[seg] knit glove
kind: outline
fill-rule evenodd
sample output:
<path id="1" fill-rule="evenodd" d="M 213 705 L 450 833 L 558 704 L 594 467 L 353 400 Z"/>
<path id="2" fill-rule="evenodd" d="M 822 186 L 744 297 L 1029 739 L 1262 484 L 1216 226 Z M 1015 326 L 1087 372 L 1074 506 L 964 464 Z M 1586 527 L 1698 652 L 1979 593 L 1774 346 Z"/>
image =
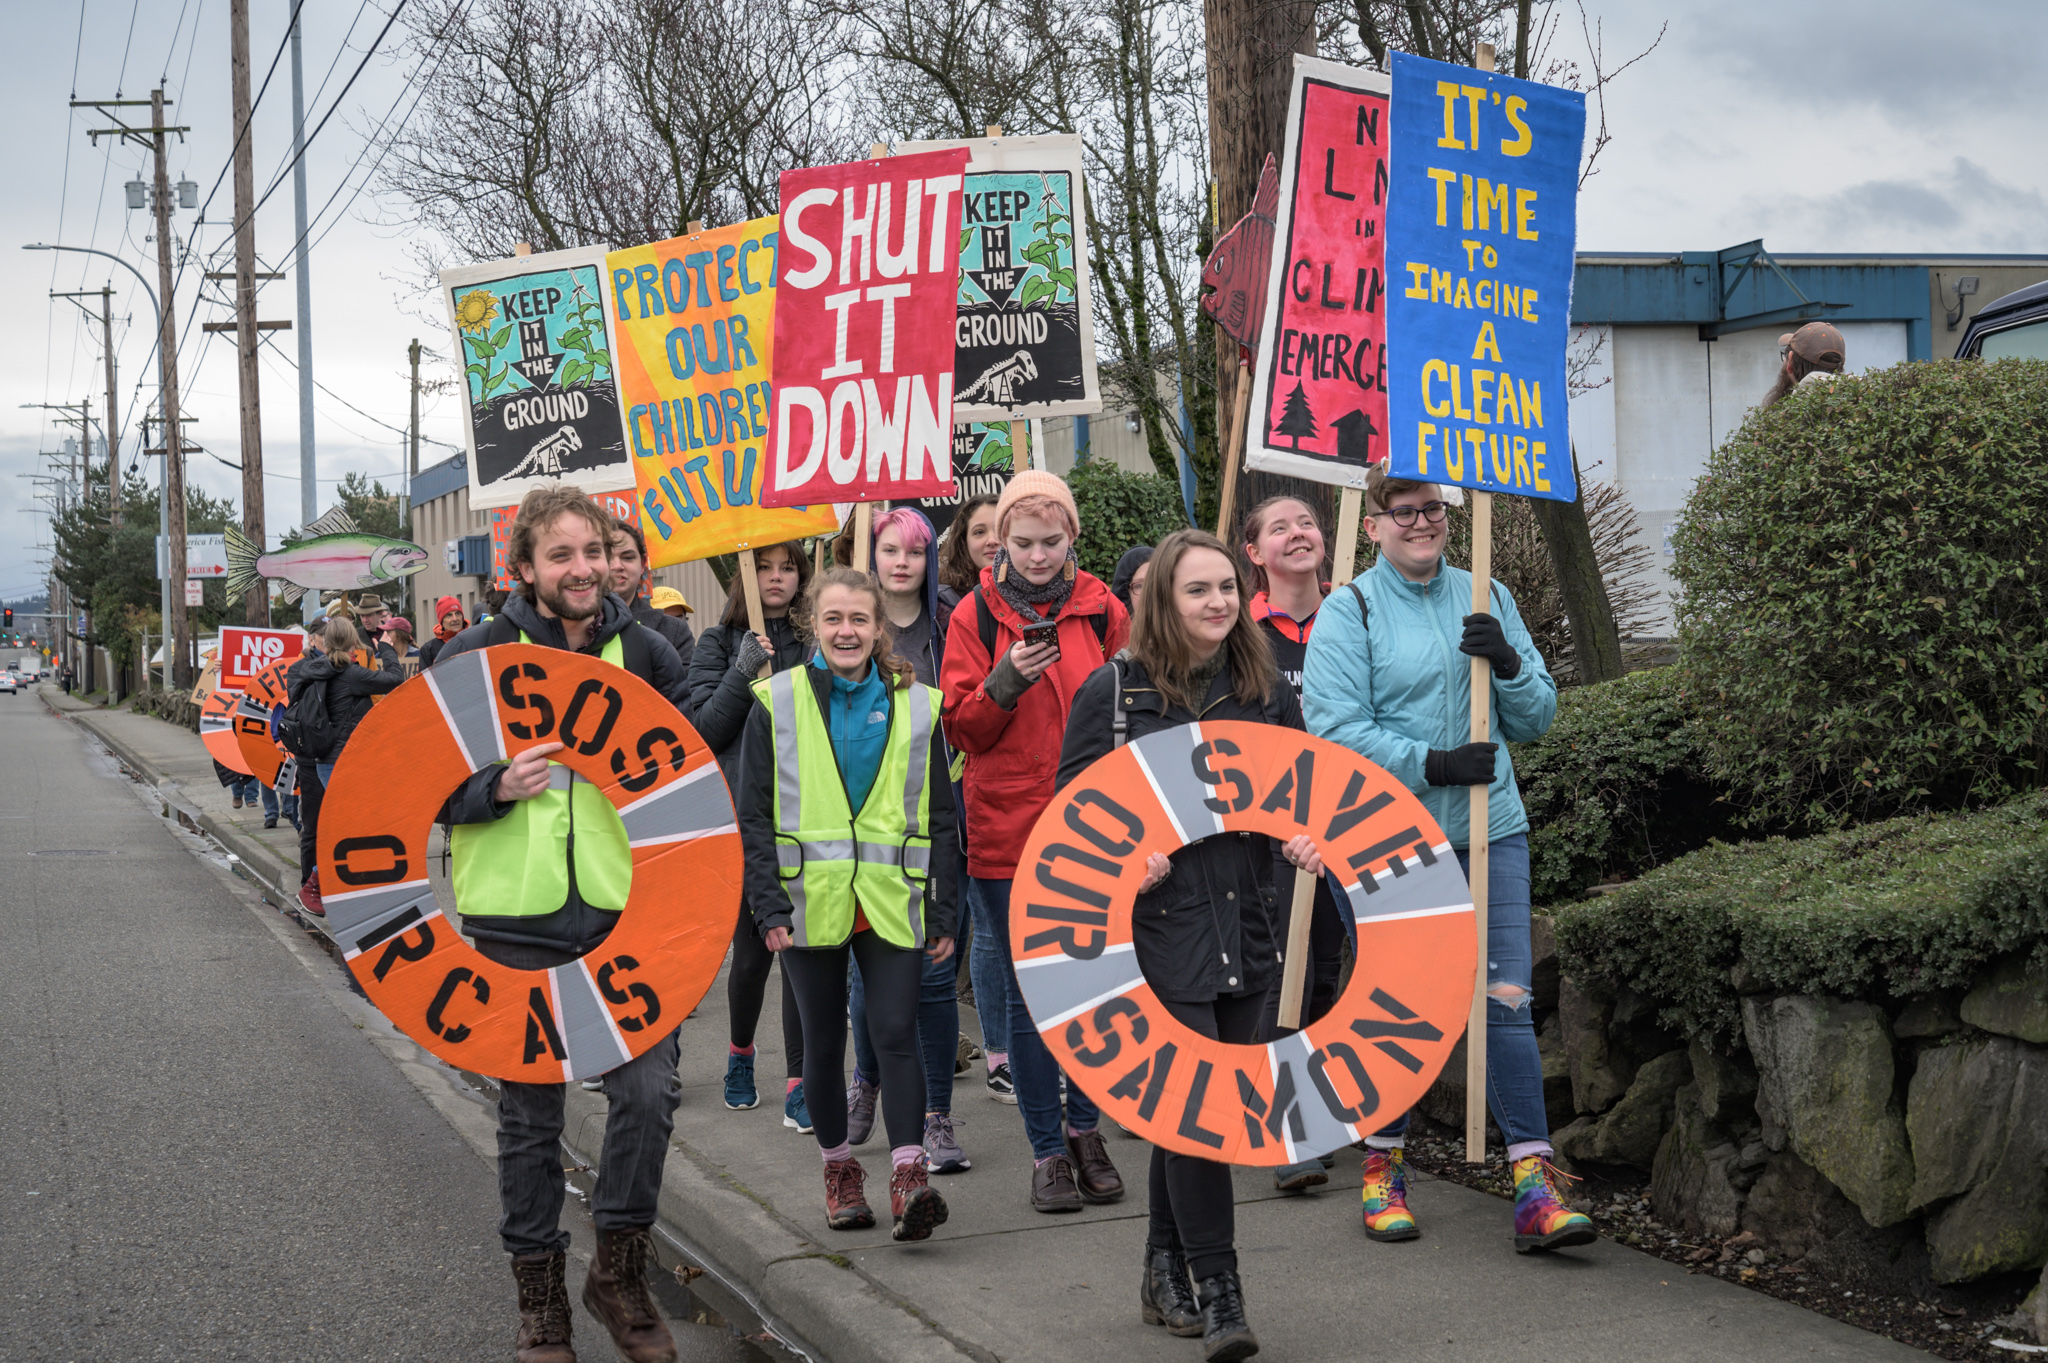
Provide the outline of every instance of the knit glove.
<path id="1" fill-rule="evenodd" d="M 1489 614 L 1468 614 L 1463 619 L 1464 628 L 1460 651 L 1468 655 L 1488 657 L 1496 676 L 1503 680 L 1513 680 L 1522 668 L 1522 658 L 1506 638 L 1499 621 Z"/>
<path id="2" fill-rule="evenodd" d="M 1490 785 L 1494 778 L 1496 753 L 1499 745 L 1491 742 L 1467 743 L 1453 750 L 1428 750 L 1425 760 L 1425 780 L 1431 786 L 1465 786 Z"/>
<path id="3" fill-rule="evenodd" d="M 1036 679 L 1027 678 L 1011 663 L 1007 649 L 997 660 L 983 686 L 984 692 L 1002 709 L 1011 711 Z"/>
<path id="4" fill-rule="evenodd" d="M 762 646 L 758 637 L 750 632 L 744 632 L 734 650 L 732 664 L 734 669 L 750 680 L 759 676 L 762 666 L 770 660 L 770 654 Z"/>

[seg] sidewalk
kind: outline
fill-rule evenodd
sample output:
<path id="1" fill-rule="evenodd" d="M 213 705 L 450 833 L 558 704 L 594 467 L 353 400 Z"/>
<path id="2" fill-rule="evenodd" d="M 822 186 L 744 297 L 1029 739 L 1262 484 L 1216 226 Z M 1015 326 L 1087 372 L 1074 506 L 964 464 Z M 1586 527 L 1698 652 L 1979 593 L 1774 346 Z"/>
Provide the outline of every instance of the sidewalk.
<path id="1" fill-rule="evenodd" d="M 722 1106 L 725 997 L 719 981 L 681 1031 L 683 1096 L 661 1198 L 664 1224 L 709 1271 L 754 1304 L 769 1325 L 797 1345 L 835 1363 L 967 1360 L 1194 1362 L 1200 1345 L 1139 1323 L 1135 1292 L 1145 1232 L 1147 1145 L 1115 1135 L 1109 1149 L 1131 1190 L 1122 1203 L 1055 1218 L 1029 1210 L 1029 1160 L 1017 1108 L 986 1099 L 979 1066 L 956 1086 L 955 1113 L 973 1170 L 934 1181 L 951 1206 L 950 1221 L 923 1245 L 895 1245 L 886 1230 L 887 1145 L 882 1131 L 859 1150 L 884 1224 L 860 1234 L 827 1230 L 816 1141 L 782 1127 L 779 987 L 771 987 L 758 1033 L 761 1106 L 737 1113 Z M 1425 1237 L 1402 1245 L 1371 1244 L 1359 1231 L 1357 1162 L 1341 1158 L 1329 1186 L 1305 1196 L 1274 1195 L 1266 1170 L 1238 1170 L 1238 1240 L 1249 1315 L 1269 1358 L 1299 1363 L 1385 1357 L 1411 1363 L 1543 1360 L 1908 1360 L 1928 1355 L 1795 1306 L 1678 1268 L 1610 1241 L 1548 1257 L 1513 1254 L 1510 1203 L 1423 1176 L 1411 1194 Z M 231 809 L 197 737 L 151 717 L 80 706 L 47 686 L 44 699 L 105 740 L 128 764 L 271 883 L 297 884 L 295 836 Z M 602 1138 L 603 1098 L 571 1086 L 568 1145 L 593 1164 Z M 962 1009 L 963 1029 L 979 1034 L 972 1008 Z"/>

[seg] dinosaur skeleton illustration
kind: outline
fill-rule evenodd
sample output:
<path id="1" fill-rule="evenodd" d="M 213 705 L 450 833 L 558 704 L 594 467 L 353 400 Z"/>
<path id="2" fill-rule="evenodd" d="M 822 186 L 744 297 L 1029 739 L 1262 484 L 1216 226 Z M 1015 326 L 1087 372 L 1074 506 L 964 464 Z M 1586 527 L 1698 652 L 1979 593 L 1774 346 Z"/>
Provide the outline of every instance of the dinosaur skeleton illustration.
<path id="1" fill-rule="evenodd" d="M 563 471 L 563 456 L 582 448 L 583 443 L 574 426 L 565 423 L 553 434 L 546 437 L 533 446 L 523 460 L 505 476 L 506 478 L 547 477 L 559 476 Z"/>
<path id="2" fill-rule="evenodd" d="M 1019 349 L 1012 356 L 989 367 L 979 378 L 955 394 L 955 404 L 984 403 L 992 406 L 1007 407 L 1016 405 L 1015 391 L 1022 384 L 1037 378 L 1039 372 L 1030 351 Z"/>

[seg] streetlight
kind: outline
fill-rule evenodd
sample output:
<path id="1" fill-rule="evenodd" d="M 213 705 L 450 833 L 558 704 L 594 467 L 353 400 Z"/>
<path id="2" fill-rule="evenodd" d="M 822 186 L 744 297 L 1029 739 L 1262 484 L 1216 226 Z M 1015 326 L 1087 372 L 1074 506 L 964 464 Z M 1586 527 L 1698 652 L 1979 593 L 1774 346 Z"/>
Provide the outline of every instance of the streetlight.
<path id="1" fill-rule="evenodd" d="M 163 313 L 155 293 L 140 270 L 121 256 L 96 248 L 37 243 L 24 245 L 23 250 L 66 251 L 98 255 L 117 262 L 134 274 L 150 300 L 157 323 L 157 334 L 160 339 L 163 331 Z M 168 490 L 169 456 L 167 452 L 160 484 L 160 533 L 167 548 L 169 543 L 169 495 Z M 160 579 L 160 617 L 168 632 L 171 616 L 170 583 L 167 575 Z M 170 691 L 172 672 L 171 648 L 166 647 L 161 686 L 166 692 Z M 118 451 L 109 448 L 111 476 L 118 480 Z M 113 433 L 108 432 L 110 447 Z"/>

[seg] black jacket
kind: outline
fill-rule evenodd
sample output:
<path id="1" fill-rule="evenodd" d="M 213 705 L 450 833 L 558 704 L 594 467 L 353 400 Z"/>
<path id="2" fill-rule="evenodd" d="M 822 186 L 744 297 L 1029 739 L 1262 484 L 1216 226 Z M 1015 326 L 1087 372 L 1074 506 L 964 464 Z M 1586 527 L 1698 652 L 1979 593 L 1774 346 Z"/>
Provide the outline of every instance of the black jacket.
<path id="1" fill-rule="evenodd" d="M 486 905 L 460 905 L 464 932 L 478 939 L 546 947 L 578 954 L 594 949 L 609 933 L 620 915 L 586 905 L 578 893 L 572 863 L 566 903 L 554 913 L 537 917 L 493 916 Z M 642 631 L 646 660 L 637 667 L 639 649 L 626 650 L 627 669 L 644 679 L 688 717 L 686 677 L 675 651 L 661 636 L 636 624 L 616 597 L 605 598 L 600 623 L 581 653 L 597 657 L 606 643 L 630 629 Z M 568 650 L 567 637 L 559 620 L 542 616 L 525 597 L 509 597 L 501 614 L 462 631 L 441 650 L 437 662 L 527 634 L 537 645 Z M 451 794 L 440 815 L 449 824 L 486 823 L 506 815 L 513 805 L 495 800 L 495 786 L 502 769 L 494 763 L 473 774 Z"/>
<path id="2" fill-rule="evenodd" d="M 676 651 L 687 675 L 693 659 L 695 637 L 686 619 L 669 615 L 656 609 L 643 600 L 632 604 L 630 610 L 634 620 L 661 635 Z"/>
<path id="3" fill-rule="evenodd" d="M 1173 870 L 1156 888 L 1138 896 L 1133 911 L 1133 938 L 1138 961 L 1154 991 L 1167 1002 L 1206 1003 L 1220 996 L 1263 993 L 1276 978 L 1292 875 L 1277 841 L 1263 835 L 1240 833 L 1206 838 L 1169 855 Z M 1263 704 L 1238 702 L 1228 666 L 1212 682 L 1199 715 L 1167 703 L 1142 664 L 1126 655 L 1094 672 L 1078 691 L 1067 723 L 1057 779 L 1062 789 L 1114 746 L 1113 714 L 1121 699 L 1127 719 L 1126 742 L 1201 719 L 1260 722 L 1298 730 L 1305 728 L 1297 700 L 1283 681 Z M 1117 668 L 1122 667 L 1122 696 L 1117 696 Z"/>
<path id="4" fill-rule="evenodd" d="M 430 635 L 419 649 L 419 668 L 423 671 L 431 667 L 447 643 L 453 640 L 445 641 L 438 636 Z"/>
<path id="5" fill-rule="evenodd" d="M 793 908 L 780 879 L 775 832 L 774 799 L 776 784 L 772 729 L 765 706 L 753 704 L 743 737 L 735 797 L 736 815 L 744 846 L 746 902 L 753 914 L 757 933 L 792 925 Z M 935 724 L 927 775 L 928 839 L 932 850 L 923 911 L 926 941 L 957 936 L 958 859 L 951 851 L 955 836 L 953 804 L 945 795 L 948 785 L 948 759 Z M 802 669 L 812 685 L 822 711 L 829 705 L 831 674 L 827 669 L 806 666 Z M 904 692 L 892 687 L 885 691 L 891 707 L 891 724 Z"/>
<path id="6" fill-rule="evenodd" d="M 325 705 L 335 733 L 335 744 L 320 761 L 337 761 L 355 727 L 371 711 L 373 699 L 393 691 L 406 680 L 394 661 L 387 662 L 381 670 L 372 671 L 347 658 L 338 659 L 332 654 L 320 653 L 287 670 L 288 695 L 295 694 L 289 689 L 293 677 L 325 686 Z"/>
<path id="7" fill-rule="evenodd" d="M 711 625 L 696 643 L 687 678 L 696 730 L 716 756 L 729 788 L 736 791 L 742 737 L 756 702 L 748 684 L 755 678 L 744 677 L 732 667 L 733 652 L 746 632 L 745 626 Z M 786 618 L 766 620 L 768 637 L 774 645 L 773 670 L 778 672 L 803 663 L 810 650 Z"/>

